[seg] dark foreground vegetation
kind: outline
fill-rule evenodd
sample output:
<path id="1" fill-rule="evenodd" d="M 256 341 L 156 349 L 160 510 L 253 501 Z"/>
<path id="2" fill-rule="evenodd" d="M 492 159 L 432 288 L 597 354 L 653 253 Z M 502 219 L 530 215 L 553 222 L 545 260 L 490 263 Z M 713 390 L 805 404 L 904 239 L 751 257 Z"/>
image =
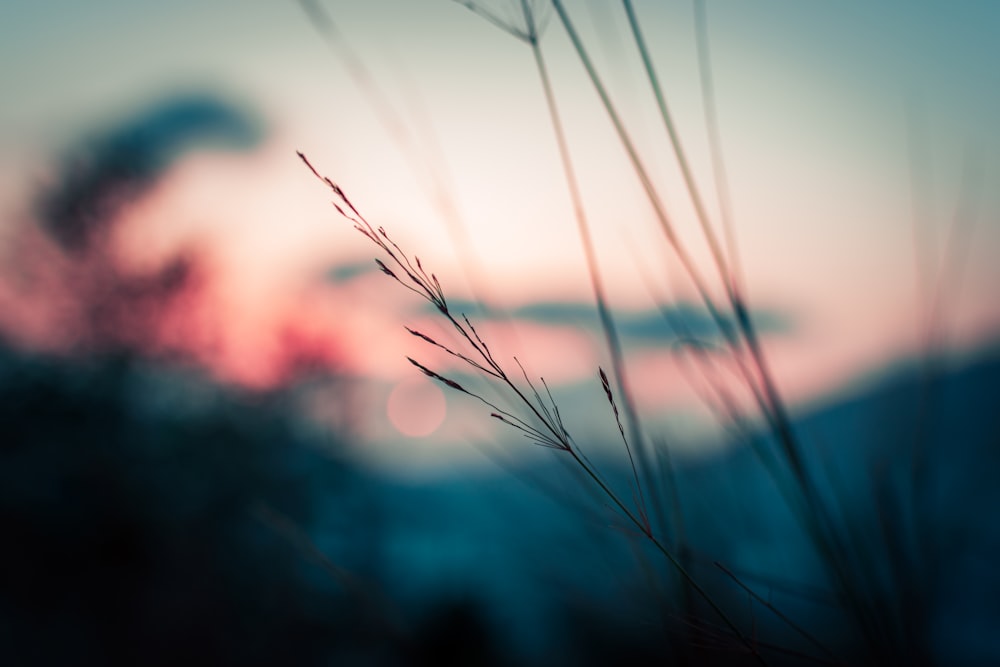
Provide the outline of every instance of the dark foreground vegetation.
<path id="1" fill-rule="evenodd" d="M 615 520 L 550 457 L 528 457 L 512 471 L 448 475 L 424 485 L 405 484 L 367 474 L 344 458 L 345 445 L 300 423 L 287 395 L 227 391 L 177 369 L 157 369 L 128 356 L 83 361 L 25 356 L 4 347 L 0 361 L 0 507 L 4 536 L 0 559 L 0 662 L 11 665 L 212 664 L 662 664 L 665 656 L 689 664 L 744 664 L 752 658 L 719 638 L 708 611 L 695 604 L 688 619 L 664 612 L 662 599 L 672 596 L 669 569 L 641 550 L 639 537 L 607 528 Z M 925 551 L 939 559 L 919 591 L 897 590 L 889 568 L 858 571 L 859 581 L 881 589 L 888 610 L 909 599 L 923 635 L 913 638 L 914 657 L 939 664 L 986 664 L 1000 655 L 990 630 L 1000 618 L 1000 579 L 992 566 L 1000 546 L 998 523 L 996 387 L 1000 386 L 1000 363 L 994 353 L 936 382 L 926 513 L 920 517 L 940 539 Z M 817 651 L 763 604 L 765 600 L 817 635 L 823 646 L 849 665 L 860 652 L 837 626 L 822 571 L 753 454 L 738 449 L 699 461 L 679 464 L 677 484 L 685 503 L 691 568 L 728 607 L 746 610 L 740 621 L 803 655 Z M 892 456 L 893 441 L 909 434 L 919 376 L 902 373 L 874 390 L 798 420 L 803 431 L 828 433 L 836 444 L 815 455 L 840 470 L 853 492 L 843 520 L 860 528 L 873 525 L 860 465 Z M 797 664 L 806 659 L 789 649 L 767 654 L 774 664 Z M 717 560 L 763 599 L 756 601 L 715 565 Z M 881 544 L 876 534 L 866 536 L 874 550 Z"/>

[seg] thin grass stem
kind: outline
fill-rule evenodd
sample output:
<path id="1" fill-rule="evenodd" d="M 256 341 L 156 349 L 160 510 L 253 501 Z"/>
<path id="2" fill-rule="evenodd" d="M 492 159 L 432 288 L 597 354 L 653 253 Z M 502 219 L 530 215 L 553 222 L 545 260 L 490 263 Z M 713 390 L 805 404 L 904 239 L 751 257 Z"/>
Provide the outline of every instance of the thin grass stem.
<path id="1" fill-rule="evenodd" d="M 404 119 L 376 81 L 368 67 L 339 29 L 335 21 L 318 0 L 299 0 L 299 4 L 310 23 L 332 52 L 342 63 L 355 86 L 372 110 L 375 117 L 395 144 L 411 172 L 419 181 L 442 216 L 460 268 L 478 303 L 485 313 L 502 318 L 502 312 L 495 311 L 493 305 L 496 301 L 479 269 L 483 263 L 476 252 L 464 221 L 446 180 L 447 167 L 442 151 L 429 123 L 425 124 L 425 144 L 431 148 L 430 152 L 420 150 L 418 144 Z"/>
<path id="2" fill-rule="evenodd" d="M 701 83 L 703 110 L 722 228 L 727 250 L 730 274 L 735 291 L 742 294 L 744 280 L 733 219 L 732 204 L 727 172 L 720 134 L 711 57 L 706 5 L 704 0 L 693 0 L 695 34 L 699 74 Z"/>
<path id="3" fill-rule="evenodd" d="M 754 365 L 755 374 L 741 364 L 748 384 L 752 388 L 761 410 L 789 465 L 805 507 L 792 505 L 832 572 L 845 600 L 853 609 L 860 630 L 874 649 L 879 642 L 871 632 L 872 625 L 856 591 L 852 590 L 850 575 L 843 568 L 843 546 L 828 512 L 818 496 L 803 462 L 787 411 L 781 399 L 744 301 L 732 288 L 732 284 L 725 280 L 726 292 L 736 323 L 738 334 L 729 328 L 720 310 L 708 292 L 707 285 L 677 234 L 642 161 L 592 61 L 561 0 L 552 0 L 553 6 L 616 131 L 655 213 L 661 229 L 708 311 L 734 352 L 734 357 L 739 362 L 744 344 Z M 720 252 L 712 252 L 721 275 L 726 276 Z"/>
<path id="4" fill-rule="evenodd" d="M 409 361 L 425 374 L 451 388 L 476 398 L 495 410 L 494 416 L 524 432 L 540 445 L 567 452 L 577 464 L 630 523 L 635 526 L 668 561 L 730 629 L 734 635 L 761 664 L 767 664 L 754 645 L 725 612 L 698 583 L 681 563 L 653 533 L 648 524 L 625 504 L 582 455 L 560 421 L 554 420 L 536 391 L 531 387 L 538 402 L 532 402 L 495 360 L 465 316 L 465 326 L 459 322 L 448 308 L 439 284 L 434 280 L 432 285 L 428 284 L 427 277 L 418 260 L 411 261 L 381 227 L 376 230 L 357 210 L 340 187 L 328 178 L 321 176 L 301 152 L 300 157 L 316 177 L 325 183 L 355 215 L 346 217 L 355 222 L 355 227 L 384 251 L 451 324 L 518 399 L 542 425 L 542 429 L 536 429 L 522 420 L 502 411 L 482 397 L 412 359 Z M 344 214 L 339 205 L 337 210 Z"/>
<path id="5" fill-rule="evenodd" d="M 842 665 L 846 664 L 824 644 L 813 635 L 791 619 L 770 602 L 753 590 L 729 569 L 719 562 L 713 564 L 756 601 L 764 606 L 797 633 L 822 652 L 835 664 Z"/>
<path id="6" fill-rule="evenodd" d="M 624 359 L 623 345 L 608 303 L 605 286 L 575 170 L 570 155 L 563 124 L 540 43 L 533 11 L 527 0 L 520 0 L 529 37 L 527 41 L 531 48 L 539 80 L 543 90 L 566 184 L 583 249 L 589 278 L 606 346 L 610 355 L 612 375 L 621 398 L 625 420 L 629 433 L 629 439 L 624 439 L 629 461 L 636 470 L 628 440 L 633 442 L 640 461 L 646 486 L 652 489 L 655 484 L 652 465 L 644 446 L 644 437 Z M 639 496 L 644 496 L 637 474 L 636 479 Z"/>
<path id="7" fill-rule="evenodd" d="M 735 292 L 736 288 L 735 281 L 711 224 L 702 198 L 692 173 L 677 130 L 668 106 L 632 4 L 631 0 L 622 0 L 634 40 L 639 51 L 641 59 L 675 155 L 704 237 L 707 243 L 720 277 L 729 290 Z"/>

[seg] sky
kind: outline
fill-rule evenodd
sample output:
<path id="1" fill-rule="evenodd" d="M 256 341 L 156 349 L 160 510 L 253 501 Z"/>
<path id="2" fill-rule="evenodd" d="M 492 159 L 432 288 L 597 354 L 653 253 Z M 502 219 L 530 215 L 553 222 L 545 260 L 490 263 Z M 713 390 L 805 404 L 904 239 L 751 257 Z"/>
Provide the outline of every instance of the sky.
<path id="1" fill-rule="evenodd" d="M 194 247 L 210 271 L 197 330 L 214 332 L 196 352 L 202 363 L 224 380 L 259 386 L 283 382 L 293 366 L 288 342 L 366 382 L 356 401 L 376 459 L 409 463 L 458 456 L 463 442 L 495 432 L 458 397 L 444 395 L 405 361 L 406 354 L 450 367 L 402 329 L 404 325 L 441 336 L 440 325 L 419 301 L 376 271 L 377 250 L 330 207 L 331 196 L 294 155 L 302 150 L 319 171 L 339 183 L 362 213 L 433 270 L 455 301 L 483 297 L 515 313 L 513 329 L 484 317 L 495 347 L 549 381 L 586 430 L 593 400 L 602 398 L 595 368 L 608 365 L 592 310 L 581 246 L 530 47 L 456 3 L 443 0 L 332 0 L 320 4 L 340 33 L 333 50 L 299 3 L 285 0 L 150 3 L 7 0 L 0 9 L 0 208 L 8 257 L 21 252 L 36 193 L 65 177 L 74 147 L 92 147 L 183 99 L 214 100 L 234 118 L 166 157 L 125 208 L 113 242 L 116 255 L 128 267 L 159 267 Z M 928 285 L 941 285 L 945 342 L 957 347 L 987 344 L 1000 330 L 996 252 L 1000 247 L 1000 135 L 992 125 L 1000 113 L 1000 6 L 992 2 L 773 2 L 707 2 L 708 30 L 720 136 L 747 296 L 762 319 L 777 381 L 793 402 L 813 400 L 918 348 Z M 611 302 L 623 323 L 640 404 L 656 422 L 683 431 L 693 402 L 668 336 L 657 332 L 657 301 L 695 303 L 696 295 L 672 256 L 612 127 L 558 19 L 545 9 L 542 42 Z M 618 2 L 571 0 L 565 3 L 678 229 L 717 298 L 722 296 Z M 682 141 L 714 221 L 719 218 L 701 91 L 691 2 L 634 2 Z M 4 288 L 5 327 L 26 344 L 58 344 L 51 310 Z M 187 322 L 156 338 L 164 346 L 199 340 Z M 434 191 L 440 182 L 460 222 L 457 237 Z M 236 123 L 255 128 L 252 141 L 218 141 Z M 482 5 L 506 17 L 520 3 L 492 0 Z"/>

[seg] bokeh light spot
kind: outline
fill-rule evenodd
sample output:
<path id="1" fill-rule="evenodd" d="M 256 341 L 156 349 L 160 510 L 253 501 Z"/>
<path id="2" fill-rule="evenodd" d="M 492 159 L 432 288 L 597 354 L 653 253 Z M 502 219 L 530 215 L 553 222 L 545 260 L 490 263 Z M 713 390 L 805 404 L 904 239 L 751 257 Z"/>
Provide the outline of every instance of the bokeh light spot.
<path id="1" fill-rule="evenodd" d="M 392 424 L 400 433 L 412 437 L 423 437 L 434 433 L 444 420 L 446 413 L 446 399 L 441 389 L 431 381 L 423 377 L 408 379 L 398 383 L 390 393 L 387 403 L 387 414 Z"/>

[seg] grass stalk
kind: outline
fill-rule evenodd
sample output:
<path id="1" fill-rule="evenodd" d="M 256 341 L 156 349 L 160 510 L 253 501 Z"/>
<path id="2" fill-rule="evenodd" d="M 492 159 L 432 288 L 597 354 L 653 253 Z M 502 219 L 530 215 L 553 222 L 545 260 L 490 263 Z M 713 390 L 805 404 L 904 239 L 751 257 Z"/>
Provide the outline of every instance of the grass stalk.
<path id="1" fill-rule="evenodd" d="M 643 485 L 636 470 L 629 441 L 633 442 L 644 473 L 645 483 L 650 493 L 656 493 L 652 464 L 644 446 L 644 437 L 625 363 L 622 342 L 608 303 L 605 286 L 578 181 L 570 154 L 563 124 L 540 43 L 540 37 L 533 11 L 527 0 L 520 0 L 527 29 L 528 39 L 546 104 L 577 226 L 577 232 L 582 244 L 587 271 L 607 349 L 610 357 L 612 374 L 618 392 L 621 397 L 625 420 L 629 433 L 628 439 L 623 436 L 625 446 L 633 471 L 638 494 L 643 506 L 643 512 L 648 515 L 644 500 Z"/>
<path id="2" fill-rule="evenodd" d="M 703 110 L 722 229 L 727 251 L 730 275 L 735 289 L 739 293 L 743 292 L 743 275 L 733 219 L 731 197 L 729 188 L 727 170 L 722 152 L 710 50 L 707 13 L 704 0 L 693 0 L 695 34 L 699 74 L 701 83 Z"/>
<path id="3" fill-rule="evenodd" d="M 483 265 L 474 248 L 465 222 L 447 184 L 445 160 L 430 129 L 424 132 L 427 145 L 433 148 L 428 158 L 427 151 L 421 151 L 417 141 L 402 116 L 380 86 L 364 61 L 353 48 L 319 0 L 297 0 L 307 19 L 335 56 L 343 65 L 355 87 L 362 95 L 376 119 L 396 146 L 408 167 L 441 215 L 461 269 L 479 305 L 487 314 L 499 315 L 492 306 L 496 301 L 478 267 Z"/>
<path id="4" fill-rule="evenodd" d="M 724 284 L 740 333 L 748 347 L 759 377 L 766 405 L 762 405 L 773 417 L 772 429 L 777 432 L 797 476 L 804 475 L 800 456 L 789 426 L 790 422 L 776 389 L 739 287 L 739 282 L 727 263 L 716 235 L 713 230 L 703 200 L 692 173 L 676 127 L 669 110 L 663 91 L 631 0 L 623 0 L 623 4 L 633 36 L 665 127 L 703 234 L 720 277 Z M 586 68 L 597 86 L 596 72 L 587 57 Z M 578 37 L 574 39 L 582 60 L 586 56 Z M 623 140 L 627 138 L 619 119 L 614 124 L 622 128 L 619 133 Z M 734 354 L 739 355 L 742 345 L 734 344 Z M 564 11 L 559 14 L 566 17 L 565 23 L 569 31 L 568 17 Z M 608 102 L 605 106 L 611 114 L 614 108 Z M 747 382 L 753 382 L 748 373 Z M 602 99 L 606 99 L 606 93 L 602 93 Z"/>
<path id="5" fill-rule="evenodd" d="M 720 277 L 723 282 L 740 333 L 751 354 L 764 394 L 762 408 L 773 417 L 772 429 L 776 431 L 797 476 L 804 474 L 798 448 L 789 426 L 790 422 L 777 391 L 739 288 L 738 280 L 727 263 L 716 235 L 713 230 L 701 195 L 693 176 L 678 133 L 670 112 L 631 0 L 622 0 L 633 36 L 658 107 L 702 231 Z M 644 174 L 639 177 L 645 184 L 649 179 L 625 130 L 580 40 L 559 0 L 554 0 L 557 9 L 595 86 L 597 87 L 618 132 L 630 155 L 634 155 L 633 165 Z M 685 251 L 681 256 L 686 269 L 697 286 L 702 280 L 688 268 L 690 262 Z M 739 355 L 742 347 L 737 340 L 731 339 L 734 354 Z M 646 191 L 653 198 L 656 191 L 650 186 Z M 699 292 L 708 293 L 703 286 L 698 286 Z M 672 231 L 667 240 L 677 237 Z M 747 373 L 747 382 L 753 382 L 751 376 Z M 727 332 L 728 327 L 720 324 L 720 328 Z M 668 226 L 661 216 L 662 227 Z M 663 206 L 653 206 L 658 212 Z M 678 240 L 675 250 L 681 250 Z"/>
<path id="6" fill-rule="evenodd" d="M 852 618 L 873 659 L 890 660 L 915 626 L 907 625 L 907 609 L 890 610 L 871 549 L 879 547 L 836 511 L 843 492 L 823 497 L 808 466 L 747 305 L 719 131 L 704 0 L 694 0 L 695 31 L 703 106 L 721 221 L 721 240 L 700 192 L 631 0 L 622 0 L 629 27 L 712 262 L 707 280 L 681 236 L 643 161 L 562 0 L 550 2 L 604 108 L 642 188 L 664 237 L 719 333 L 734 366 L 719 369 L 704 347 L 692 347 L 695 372 L 700 372 L 709 389 L 700 396 L 721 421 L 728 421 L 745 435 L 826 568 L 838 601 Z M 631 388 L 621 338 L 611 310 L 592 232 L 540 38 L 537 10 L 531 0 L 511 0 L 510 9 L 519 4 L 524 25 L 472 0 L 454 0 L 530 46 L 542 88 L 604 338 L 610 356 L 612 383 L 601 368 L 600 376 L 627 453 L 635 489 L 631 504 L 618 493 L 572 439 L 543 377 L 538 387 L 514 356 L 521 375 L 507 373 L 466 316 L 452 310 L 435 275 L 426 273 L 418 257 L 411 260 L 383 229 L 370 225 L 336 184 L 320 175 L 302 154 L 302 160 L 339 198 L 336 208 L 387 255 L 388 261 L 376 260 L 380 270 L 433 305 L 460 337 L 457 349 L 408 328 L 408 332 L 456 358 L 496 384 L 516 408 L 502 409 L 482 396 L 410 358 L 410 362 L 427 376 L 490 407 L 492 417 L 515 429 L 535 444 L 565 453 L 625 523 L 639 531 L 673 568 L 683 585 L 687 604 L 696 595 L 716 614 L 732 636 L 762 664 L 761 647 L 784 650 L 747 637 L 690 573 L 683 514 L 669 459 L 656 459 L 657 449 L 648 450 Z M 914 236 L 922 338 L 927 348 L 925 375 L 931 377 L 930 350 L 940 334 L 938 326 L 950 281 L 959 284 L 974 196 L 962 200 L 936 287 L 928 267 L 928 249 L 914 195 Z M 901 595 L 920 576 L 920 568 L 909 562 L 907 534 L 891 529 L 895 521 L 910 530 L 915 553 L 925 547 L 920 529 L 921 443 L 914 441 L 909 517 L 892 492 L 889 476 L 875 494 L 893 580 L 886 586 Z M 368 88 L 371 101 L 387 130 L 402 145 L 414 146 L 397 114 L 373 85 L 361 61 L 349 50 L 345 62 L 360 88 Z M 719 370 L 731 370 L 749 393 L 766 424 L 766 433 L 756 436 L 746 422 L 738 398 L 718 375 Z M 814 646 L 836 660 L 820 642 L 743 583 L 729 569 L 717 564 L 720 570 Z M 313 0 L 299 0 L 317 26 L 323 26 L 336 42 L 335 26 Z M 665 490 L 654 474 L 665 467 L 674 512 L 672 532 L 665 517 L 668 503 L 653 495 Z M 462 261 L 474 258 L 464 227 L 456 248 Z M 645 489 L 661 522 L 658 531 L 651 527 Z M 922 394 L 918 420 L 926 418 L 926 394 Z M 912 164 L 914 184 L 921 178 Z M 614 392 L 621 398 L 623 421 Z M 438 195 L 447 190 L 436 180 Z"/>
<path id="7" fill-rule="evenodd" d="M 525 380 L 536 400 L 531 400 L 496 359 L 467 317 L 452 313 L 439 282 L 433 273 L 428 274 L 417 256 L 412 261 L 381 227 L 376 229 L 365 219 L 338 185 L 318 172 L 303 154 L 299 153 L 300 158 L 316 177 L 327 185 L 340 201 L 333 204 L 340 214 L 354 223 L 356 229 L 379 247 L 389 257 L 390 265 L 380 260 L 375 260 L 382 272 L 431 303 L 473 350 L 474 356 L 453 350 L 421 333 L 408 329 L 411 334 L 463 360 L 479 372 L 498 381 L 508 389 L 516 400 L 527 409 L 536 426 L 510 412 L 502 410 L 488 400 L 414 360 L 408 360 L 426 375 L 452 389 L 466 394 L 492 408 L 491 416 L 520 431 L 536 444 L 566 453 L 612 504 L 614 508 L 660 552 L 694 591 L 698 594 L 747 650 L 762 664 L 766 663 L 754 644 L 654 533 L 641 508 L 632 510 L 601 476 L 574 443 L 550 394 L 546 403 L 521 367 Z"/>
<path id="8" fill-rule="evenodd" d="M 755 375 L 743 363 L 739 353 L 742 348 L 741 341 L 709 292 L 706 282 L 677 233 L 673 223 L 619 114 L 561 0 L 552 0 L 553 6 L 604 107 L 652 208 L 661 230 L 685 272 L 697 291 L 699 298 L 722 335 L 734 352 L 734 357 L 740 365 L 747 382 L 768 421 L 777 419 L 770 405 L 769 397 L 762 392 Z M 740 329 L 752 326 L 741 302 L 735 302 L 734 315 Z M 765 369 L 758 369 L 758 374 L 765 374 Z"/>
<path id="9" fill-rule="evenodd" d="M 792 507 L 830 569 L 844 602 L 852 609 L 859 629 L 873 650 L 878 651 L 879 639 L 870 631 L 878 622 L 866 610 L 862 595 L 852 587 L 849 574 L 844 568 L 844 547 L 828 511 L 820 499 L 805 467 L 787 410 L 780 396 L 744 300 L 734 289 L 720 249 L 708 224 L 701 225 L 717 268 L 724 281 L 725 292 L 735 320 L 736 332 L 731 330 L 717 305 L 710 295 L 705 281 L 676 232 L 633 142 L 561 0 L 552 0 L 553 6 L 614 127 L 653 209 L 660 227 L 712 318 L 729 344 L 751 390 L 787 462 L 804 507 L 790 499 Z M 646 50 L 640 46 L 654 90 L 662 92 Z M 745 348 L 753 365 L 753 372 L 742 363 L 742 352 Z M 634 27 L 638 25 L 633 13 L 631 17 Z M 642 45 L 640 30 L 637 40 Z M 630 7 L 628 0 L 624 0 L 626 8 Z"/>
<path id="10" fill-rule="evenodd" d="M 802 467 L 787 418 L 780 406 L 776 407 L 777 395 L 765 364 L 748 315 L 741 301 L 733 300 L 734 316 L 740 332 L 744 335 L 757 369 L 756 375 L 743 362 L 741 352 L 743 344 L 711 296 L 706 283 L 680 239 L 630 136 L 625 128 L 620 116 L 561 0 L 553 0 L 553 5 L 613 125 L 645 192 L 662 231 L 696 290 L 703 304 L 731 349 L 745 379 L 773 432 L 777 434 L 791 462 L 797 478 L 802 476 Z"/>
<path id="11" fill-rule="evenodd" d="M 846 664 L 824 644 L 813 635 L 790 618 L 774 605 L 752 589 L 735 574 L 718 561 L 713 564 L 756 601 L 761 604 L 816 648 L 828 656 L 833 664 L 842 665 Z"/>
<path id="12" fill-rule="evenodd" d="M 701 195 L 693 176 L 689 163 L 667 103 L 632 4 L 631 0 L 622 0 L 632 34 L 641 58 L 646 74 L 685 184 L 687 191 L 695 210 L 697 218 L 720 277 L 728 290 L 732 293 L 730 298 L 736 299 L 736 280 L 728 265 L 716 235 L 712 227 Z"/>
<path id="13" fill-rule="evenodd" d="M 665 208 L 626 128 L 593 64 L 589 55 L 561 0 L 552 0 L 553 6 L 612 123 L 622 145 L 625 150 L 664 234 L 696 289 L 707 310 L 725 335 L 728 328 L 725 320 L 710 294 L 705 281 L 676 233 L 673 223 Z"/>

